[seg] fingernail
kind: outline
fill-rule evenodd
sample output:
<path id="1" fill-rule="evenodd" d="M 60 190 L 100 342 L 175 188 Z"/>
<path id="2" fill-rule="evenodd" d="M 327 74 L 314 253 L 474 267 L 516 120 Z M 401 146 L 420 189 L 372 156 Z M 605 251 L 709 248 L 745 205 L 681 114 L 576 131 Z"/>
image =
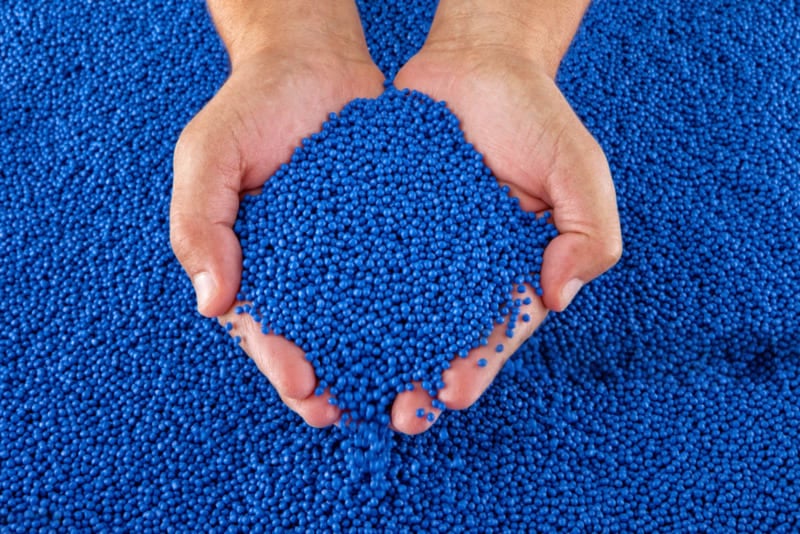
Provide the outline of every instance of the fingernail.
<path id="1" fill-rule="evenodd" d="M 216 285 L 213 278 L 209 272 L 201 272 L 192 277 L 192 282 L 196 295 L 198 309 L 202 309 L 208 302 L 212 298 Z"/>
<path id="2" fill-rule="evenodd" d="M 566 283 L 561 292 L 562 299 L 565 301 L 565 308 L 568 306 L 583 286 L 583 282 L 578 279 L 572 279 Z"/>

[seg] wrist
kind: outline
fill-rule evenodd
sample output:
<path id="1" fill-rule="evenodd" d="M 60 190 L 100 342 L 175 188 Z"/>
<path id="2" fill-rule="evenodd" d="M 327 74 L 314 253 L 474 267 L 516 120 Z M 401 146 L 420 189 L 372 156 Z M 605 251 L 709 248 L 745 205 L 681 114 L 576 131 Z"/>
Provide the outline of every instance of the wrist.
<path id="1" fill-rule="evenodd" d="M 589 0 L 568 0 L 557 2 L 550 0 L 441 0 L 425 45 L 426 49 L 432 51 L 510 55 L 534 64 L 553 78 L 580 22 Z"/>
<path id="2" fill-rule="evenodd" d="M 344 59 L 369 60 L 369 55 L 357 8 L 353 0 L 326 0 L 322 2 L 311 0 L 208 0 L 208 8 L 218 32 L 228 53 L 233 69 L 252 58 L 265 53 L 299 54 L 304 55 L 325 53 L 339 56 Z"/>

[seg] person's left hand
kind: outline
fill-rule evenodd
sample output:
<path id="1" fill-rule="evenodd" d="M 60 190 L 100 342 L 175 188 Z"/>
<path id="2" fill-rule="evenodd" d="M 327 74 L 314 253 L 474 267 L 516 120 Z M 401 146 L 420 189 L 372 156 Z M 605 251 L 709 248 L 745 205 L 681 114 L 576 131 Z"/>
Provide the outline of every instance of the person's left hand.
<path id="1" fill-rule="evenodd" d="M 401 69 L 395 80 L 396 87 L 417 90 L 447 104 L 460 120 L 467 141 L 474 145 L 502 185 L 508 185 L 523 209 L 539 213 L 550 211 L 560 234 L 545 249 L 541 274 L 543 297 L 538 299 L 530 287 L 523 296 L 515 292 L 514 297 L 532 296 L 532 303 L 519 312 L 529 316 L 529 321 L 518 321 L 513 339 L 505 337 L 506 323 L 497 327 L 490 336 L 488 345 L 471 350 L 466 359 L 456 357 L 442 378 L 445 385 L 437 397 L 449 408 L 459 410 L 471 406 L 483 393 L 508 359 L 545 319 L 548 310 L 563 311 L 580 288 L 615 264 L 621 255 L 621 236 L 613 183 L 603 151 L 575 114 L 554 82 L 550 71 L 524 55 L 505 48 L 479 47 L 448 41 L 446 47 L 437 47 L 435 39 L 429 38 L 429 43 Z M 425 431 L 433 422 L 416 417 L 416 410 L 422 407 L 438 416 L 439 410 L 432 408 L 432 400 L 422 388 L 398 395 L 393 407 L 392 424 L 397 430 L 411 434 Z M 482 368 L 476 362 L 484 357 L 489 364 Z M 504 347 L 498 354 L 495 349 L 500 343 Z"/>

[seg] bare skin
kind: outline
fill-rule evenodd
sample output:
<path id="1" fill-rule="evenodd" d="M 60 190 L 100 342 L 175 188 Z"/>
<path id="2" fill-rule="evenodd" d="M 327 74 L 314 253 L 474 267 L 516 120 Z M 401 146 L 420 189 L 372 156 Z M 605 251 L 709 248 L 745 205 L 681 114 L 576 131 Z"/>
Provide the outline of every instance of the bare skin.
<path id="1" fill-rule="evenodd" d="M 466 359 L 455 358 L 442 378 L 446 385 L 438 397 L 451 409 L 466 409 L 479 398 L 514 351 L 534 332 L 550 310 L 563 311 L 580 288 L 616 263 L 621 253 L 621 239 L 613 185 L 603 151 L 583 126 L 552 80 L 579 23 L 587 2 L 460 0 L 442 0 L 424 48 L 399 72 L 394 85 L 421 91 L 445 102 L 460 119 L 467 138 L 480 151 L 500 182 L 509 185 L 524 209 L 539 212 L 550 210 L 561 235 L 546 248 L 542 273 L 543 299 L 536 298 L 520 312 L 530 316 L 530 322 L 519 322 L 514 339 L 505 339 L 505 325 L 494 330 L 487 346 L 472 350 Z M 313 426 L 328 426 L 342 415 L 322 397 L 312 395 L 318 381 L 300 349 L 281 337 L 261 334 L 260 327 L 246 315 L 234 315 L 232 306 L 241 278 L 241 251 L 232 230 L 241 194 L 257 190 L 281 163 L 287 162 L 300 139 L 318 130 L 328 114 L 357 97 L 377 97 L 382 91 L 382 76 L 369 57 L 353 1 L 243 2 L 209 2 L 209 7 L 232 60 L 232 74 L 218 93 L 184 130 L 175 151 L 175 179 L 171 215 L 172 244 L 176 254 L 195 285 L 200 313 L 234 323 L 232 334 L 242 338 L 242 346 L 275 387 L 285 403 Z M 413 434 L 427 430 L 433 423 L 415 416 L 419 407 L 438 415 L 427 393 L 419 389 L 398 395 L 392 408 L 391 425 L 397 431 Z M 488 361 L 486 368 L 476 365 L 480 357 Z M 493 348 L 502 342 L 504 350 L 498 355 Z"/>

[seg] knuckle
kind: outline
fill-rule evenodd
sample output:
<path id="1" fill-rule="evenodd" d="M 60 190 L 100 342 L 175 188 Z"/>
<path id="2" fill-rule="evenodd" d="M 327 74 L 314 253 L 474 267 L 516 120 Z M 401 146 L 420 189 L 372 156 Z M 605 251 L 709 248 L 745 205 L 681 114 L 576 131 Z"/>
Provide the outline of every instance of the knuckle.
<path id="1" fill-rule="evenodd" d="M 179 136 L 174 149 L 173 156 L 173 161 L 174 167 L 178 168 L 184 163 L 191 160 L 193 155 L 197 152 L 197 147 L 202 145 L 202 139 L 199 131 L 192 120 L 184 129 Z"/>
<path id="2" fill-rule="evenodd" d="M 188 203 L 190 198 L 197 198 L 198 194 L 207 196 L 210 191 L 229 190 L 239 194 L 240 178 L 247 165 L 242 155 L 241 148 L 235 135 L 226 135 L 223 128 L 208 128 L 208 120 L 199 121 L 198 116 L 184 128 L 177 141 L 173 153 L 173 199 L 181 203 Z"/>
<path id="3" fill-rule="evenodd" d="M 606 241 L 603 252 L 603 257 L 605 260 L 606 266 L 609 268 L 616 264 L 622 258 L 623 248 L 621 237 L 617 236 L 614 238 Z"/>

